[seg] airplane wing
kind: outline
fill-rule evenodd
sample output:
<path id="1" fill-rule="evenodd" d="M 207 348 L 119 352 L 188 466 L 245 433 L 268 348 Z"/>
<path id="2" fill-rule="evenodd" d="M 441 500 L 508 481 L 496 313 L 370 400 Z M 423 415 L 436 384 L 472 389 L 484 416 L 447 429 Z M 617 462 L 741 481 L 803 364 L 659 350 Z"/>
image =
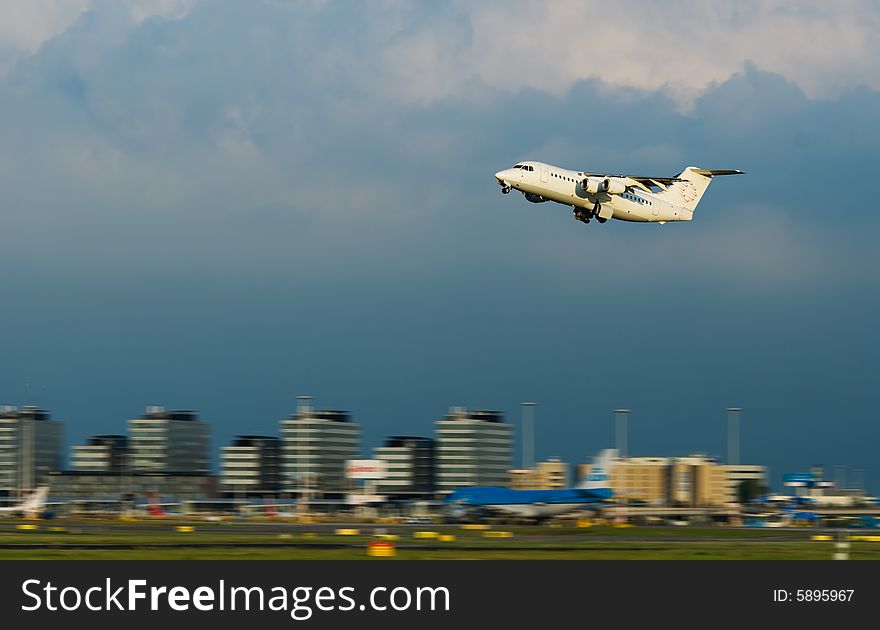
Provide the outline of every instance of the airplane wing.
<path id="1" fill-rule="evenodd" d="M 676 182 L 685 181 L 681 176 L 667 177 L 637 176 L 622 174 L 615 175 L 604 173 L 583 172 L 583 177 L 606 178 L 612 178 L 623 180 L 627 188 L 632 187 L 637 187 L 647 191 L 653 186 L 663 189 Z M 736 169 L 701 169 L 690 167 L 690 171 L 702 175 L 711 179 L 716 176 L 740 174 L 744 174 L 744 171 Z"/>
<path id="2" fill-rule="evenodd" d="M 678 177 L 658 177 L 636 176 L 621 174 L 612 174 L 588 172 L 584 172 L 582 176 L 587 177 L 605 178 L 609 177 L 627 180 L 632 180 L 641 184 L 649 186 L 655 183 L 658 184 L 668 185 L 678 181 L 683 181 L 683 179 Z"/>

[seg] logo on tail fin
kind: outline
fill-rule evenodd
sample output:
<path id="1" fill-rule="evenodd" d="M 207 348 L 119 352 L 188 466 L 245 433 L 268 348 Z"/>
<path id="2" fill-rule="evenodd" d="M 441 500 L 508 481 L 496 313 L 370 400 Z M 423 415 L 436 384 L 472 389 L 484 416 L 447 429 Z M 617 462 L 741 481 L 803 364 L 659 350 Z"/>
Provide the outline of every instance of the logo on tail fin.
<path id="1" fill-rule="evenodd" d="M 588 473 L 577 487 L 582 490 L 599 491 L 610 494 L 610 472 L 613 461 L 617 456 L 617 449 L 607 449 L 598 454 Z"/>

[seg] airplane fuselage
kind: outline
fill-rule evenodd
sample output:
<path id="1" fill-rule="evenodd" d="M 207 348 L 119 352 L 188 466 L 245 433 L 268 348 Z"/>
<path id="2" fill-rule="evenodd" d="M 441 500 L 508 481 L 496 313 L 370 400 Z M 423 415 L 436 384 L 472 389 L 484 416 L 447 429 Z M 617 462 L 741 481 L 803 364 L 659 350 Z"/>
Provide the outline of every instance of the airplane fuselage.
<path id="1" fill-rule="evenodd" d="M 606 192 L 590 193 L 583 188 L 584 173 L 565 169 L 544 163 L 528 161 L 517 163 L 526 168 L 510 168 L 495 174 L 499 182 L 506 182 L 509 187 L 520 191 L 532 202 L 552 201 L 591 213 L 598 205 L 612 209 L 607 217 L 623 221 L 645 222 L 690 221 L 693 217 L 693 211 L 682 206 L 675 205 L 655 194 L 638 188 L 632 188 L 621 194 L 610 194 Z"/>
<path id="2" fill-rule="evenodd" d="M 597 508 L 608 496 L 572 489 L 546 490 L 520 490 L 497 487 L 475 487 L 456 490 L 446 500 L 453 513 L 459 512 L 462 516 L 480 511 L 529 518 L 547 518 L 564 514 L 580 509 Z"/>

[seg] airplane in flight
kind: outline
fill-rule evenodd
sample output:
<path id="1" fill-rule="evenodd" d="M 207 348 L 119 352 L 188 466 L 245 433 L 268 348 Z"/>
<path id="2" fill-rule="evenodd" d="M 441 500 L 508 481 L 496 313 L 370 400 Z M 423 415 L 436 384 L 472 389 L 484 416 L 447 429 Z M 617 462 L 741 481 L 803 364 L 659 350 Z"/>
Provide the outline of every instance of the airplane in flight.
<path id="1" fill-rule="evenodd" d="M 7 516 L 30 518 L 45 518 L 49 516 L 46 506 L 49 490 L 49 486 L 40 486 L 17 505 L 6 507 L 0 507 L 0 514 Z"/>
<path id="2" fill-rule="evenodd" d="M 674 177 L 649 177 L 622 175 L 608 175 L 599 173 L 574 171 L 539 162 L 527 161 L 496 173 L 495 177 L 503 193 L 507 194 L 513 189 L 520 190 L 528 201 L 535 203 L 551 201 L 572 207 L 574 218 L 586 224 L 594 218 L 601 224 L 612 218 L 620 221 L 665 223 L 669 221 L 691 221 L 697 205 L 714 177 L 723 175 L 744 174 L 742 170 L 710 170 L 690 166 Z"/>
<path id="3" fill-rule="evenodd" d="M 455 490 L 445 499 L 448 515 L 457 520 L 480 518 L 486 516 L 505 515 L 540 520 L 578 510 L 600 507 L 614 496 L 609 481 L 610 470 L 617 455 L 616 449 L 606 449 L 598 455 L 588 475 L 574 488 L 549 490 L 521 490 L 498 487 L 466 487 Z"/>

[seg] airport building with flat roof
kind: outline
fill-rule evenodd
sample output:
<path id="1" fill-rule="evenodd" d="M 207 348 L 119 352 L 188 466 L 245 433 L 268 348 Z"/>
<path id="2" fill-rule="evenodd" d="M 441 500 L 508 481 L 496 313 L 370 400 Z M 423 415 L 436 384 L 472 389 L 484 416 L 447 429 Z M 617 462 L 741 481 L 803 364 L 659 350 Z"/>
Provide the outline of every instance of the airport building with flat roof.
<path id="1" fill-rule="evenodd" d="M 160 406 L 149 406 L 141 417 L 129 420 L 129 443 L 132 472 L 210 474 L 210 460 L 209 447 L 210 441 L 208 424 L 198 419 L 196 412 L 185 410 L 172 411 Z"/>
<path id="2" fill-rule="evenodd" d="M 747 484 L 751 486 L 751 491 L 756 495 L 766 494 L 768 489 L 768 470 L 766 466 L 760 465 L 732 464 L 728 464 L 724 466 L 727 472 L 727 481 L 729 485 L 729 494 L 737 500 L 740 496 L 741 492 L 740 488 L 743 483 Z M 756 496 L 749 498 L 758 498 Z"/>
<path id="3" fill-rule="evenodd" d="M 513 489 L 531 490 L 542 489 L 562 489 L 568 487 L 568 465 L 557 458 L 551 458 L 545 461 L 540 462 L 532 468 L 508 470 L 508 486 Z"/>
<path id="4" fill-rule="evenodd" d="M 383 445 L 374 449 L 374 458 L 383 461 L 385 466 L 385 477 L 376 481 L 377 492 L 388 497 L 403 498 L 430 497 L 435 491 L 436 472 L 435 461 L 435 442 L 432 438 L 405 436 L 391 436 L 386 439 Z"/>
<path id="5" fill-rule="evenodd" d="M 310 495 L 321 494 L 343 495 L 351 488 L 345 474 L 346 460 L 359 458 L 361 448 L 361 427 L 352 420 L 349 412 L 334 410 L 314 410 L 307 404 L 300 404 L 296 413 L 289 418 L 280 421 L 281 449 L 282 492 Z"/>
<path id="6" fill-rule="evenodd" d="M 0 494 L 7 496 L 18 496 L 48 482 L 50 474 L 62 468 L 62 423 L 51 419 L 50 412 L 35 406 L 25 406 L 20 408 L 12 406 L 2 406 L 0 410 Z"/>
<path id="7" fill-rule="evenodd" d="M 610 483 L 616 498 L 621 501 L 681 507 L 702 506 L 724 506 L 737 501 L 737 494 L 729 479 L 727 467 L 719 463 L 717 459 L 701 455 L 693 455 L 684 457 L 631 457 L 619 458 L 615 461 L 610 473 Z M 578 479 L 583 478 L 591 470 L 591 465 L 583 464 L 578 467 Z"/>
<path id="8" fill-rule="evenodd" d="M 280 461 L 281 440 L 276 437 L 247 435 L 236 437 L 230 445 L 223 448 L 221 454 L 221 471 L 220 488 L 222 493 L 235 497 L 264 496 L 277 494 L 280 486 L 281 472 Z"/>
<path id="9" fill-rule="evenodd" d="M 83 445 L 76 445 L 72 447 L 70 464 L 72 471 L 89 472 L 107 472 L 116 473 L 125 471 L 129 468 L 128 453 L 128 440 L 126 436 L 120 435 L 97 435 L 92 437 Z"/>
<path id="10" fill-rule="evenodd" d="M 52 473 L 49 477 L 52 498 L 62 500 L 80 500 L 94 502 L 106 501 L 115 503 L 133 497 L 144 497 L 151 494 L 174 500 L 197 500 L 212 497 L 216 494 L 216 482 L 212 475 L 202 473 L 170 472 L 127 472 L 68 470 Z"/>
<path id="11" fill-rule="evenodd" d="M 458 488 L 469 486 L 506 486 L 512 459 L 512 430 L 500 412 L 480 410 L 471 411 L 455 406 L 444 418 L 436 422 L 437 475 L 437 492 L 447 494 Z"/>

